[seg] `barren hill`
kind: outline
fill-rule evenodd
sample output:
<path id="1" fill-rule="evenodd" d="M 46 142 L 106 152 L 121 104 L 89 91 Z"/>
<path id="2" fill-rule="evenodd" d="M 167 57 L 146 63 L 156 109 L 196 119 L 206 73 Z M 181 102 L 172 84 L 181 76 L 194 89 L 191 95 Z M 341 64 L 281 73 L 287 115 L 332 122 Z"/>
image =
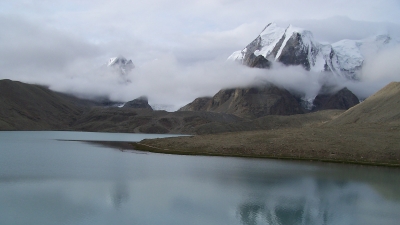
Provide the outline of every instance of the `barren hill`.
<path id="1" fill-rule="evenodd" d="M 8 80 L 0 80 L 0 128 L 3 130 L 55 130 L 66 129 L 65 124 L 71 123 L 77 115 L 81 114 L 81 109 L 79 105 L 72 102 L 73 97 L 54 92 L 43 86 L 27 84 L 21 82 Z"/>

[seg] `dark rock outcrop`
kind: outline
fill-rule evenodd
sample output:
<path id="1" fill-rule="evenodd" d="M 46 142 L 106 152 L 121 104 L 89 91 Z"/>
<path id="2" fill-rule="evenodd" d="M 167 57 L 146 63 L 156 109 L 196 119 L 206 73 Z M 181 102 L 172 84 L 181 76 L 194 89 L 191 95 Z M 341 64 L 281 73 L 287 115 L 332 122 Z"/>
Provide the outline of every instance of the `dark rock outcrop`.
<path id="1" fill-rule="evenodd" d="M 268 115 L 289 115 L 303 113 L 303 110 L 298 102 L 286 89 L 280 88 L 272 84 L 263 85 L 263 86 L 243 88 L 228 89 L 222 90 L 215 95 L 212 100 L 210 106 L 209 111 L 229 113 L 239 116 L 244 117 L 256 118 Z"/>
<path id="2" fill-rule="evenodd" d="M 317 51 L 315 47 L 307 48 L 303 46 L 305 46 L 304 41 L 300 33 L 294 33 L 288 40 L 282 50 L 282 52 L 278 59 L 278 61 L 284 64 L 285 65 L 299 65 L 303 66 L 306 70 L 310 70 L 310 64 L 308 56 L 311 55 Z"/>
<path id="3" fill-rule="evenodd" d="M 125 104 L 123 107 L 124 108 L 143 109 L 148 109 L 152 110 L 152 107 L 148 104 L 148 100 L 146 96 L 142 96 L 138 98 L 133 100 L 126 103 Z"/>
<path id="4" fill-rule="evenodd" d="M 269 61 L 264 57 L 260 55 L 256 56 L 256 55 L 252 53 L 247 57 L 244 60 L 245 65 L 250 66 L 248 67 L 261 68 L 270 68 L 271 66 L 271 62 Z"/>
<path id="5" fill-rule="evenodd" d="M 181 110 L 198 111 L 205 111 L 225 113 L 232 114 L 240 117 L 249 118 L 256 118 L 268 115 L 289 115 L 302 113 L 304 112 L 299 103 L 294 96 L 285 89 L 276 86 L 270 83 L 264 85 L 242 88 L 223 89 L 206 102 L 207 99 L 197 99 L 193 102 L 183 107 Z"/>
<path id="6" fill-rule="evenodd" d="M 344 88 L 339 91 L 333 94 L 321 94 L 317 95 L 313 102 L 314 108 L 315 106 L 314 111 L 330 109 L 344 109 L 346 110 L 358 104 L 359 103 L 359 99 L 352 92 L 346 88 Z"/>

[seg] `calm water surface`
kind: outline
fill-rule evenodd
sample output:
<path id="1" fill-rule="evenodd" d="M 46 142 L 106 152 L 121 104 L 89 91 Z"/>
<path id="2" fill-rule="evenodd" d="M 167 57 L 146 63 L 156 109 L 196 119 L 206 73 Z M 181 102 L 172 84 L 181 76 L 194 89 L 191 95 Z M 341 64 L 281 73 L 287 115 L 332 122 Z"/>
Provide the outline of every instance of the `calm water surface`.
<path id="1" fill-rule="evenodd" d="M 138 141 L 144 138 L 166 137 L 161 135 L 92 133 L 80 132 L 0 132 L 0 224 L 131 224 L 146 225 L 163 224 L 180 225 L 205 224 L 209 225 L 236 224 L 254 225 L 259 224 L 302 224 L 306 225 L 319 224 L 389 224 L 398 225 L 400 220 L 400 169 L 319 163 L 305 163 L 290 161 L 247 159 L 216 157 L 182 156 L 126 151 L 79 141 L 61 141 L 70 140 Z"/>

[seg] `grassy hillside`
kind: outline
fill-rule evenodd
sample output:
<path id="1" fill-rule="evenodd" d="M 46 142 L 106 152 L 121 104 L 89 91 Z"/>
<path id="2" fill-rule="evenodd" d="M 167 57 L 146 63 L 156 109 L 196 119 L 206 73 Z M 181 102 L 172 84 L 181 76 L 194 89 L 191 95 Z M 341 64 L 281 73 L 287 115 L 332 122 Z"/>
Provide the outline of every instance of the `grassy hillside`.
<path id="1" fill-rule="evenodd" d="M 400 82 L 392 82 L 376 93 L 365 100 L 361 103 L 351 108 L 335 119 L 329 122 L 327 125 L 334 126 L 349 124 L 369 124 L 373 123 L 384 124 L 400 125 Z"/>

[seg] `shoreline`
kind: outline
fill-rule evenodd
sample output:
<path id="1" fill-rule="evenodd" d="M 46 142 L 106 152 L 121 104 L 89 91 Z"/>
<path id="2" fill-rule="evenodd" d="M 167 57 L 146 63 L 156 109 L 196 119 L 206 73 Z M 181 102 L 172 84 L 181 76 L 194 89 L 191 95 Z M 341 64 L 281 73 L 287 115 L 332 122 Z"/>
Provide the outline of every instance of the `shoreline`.
<path id="1" fill-rule="evenodd" d="M 400 164 L 396 164 L 376 162 L 368 162 L 345 160 L 326 159 L 312 158 L 305 158 L 301 157 L 289 156 L 284 157 L 284 156 L 260 155 L 236 154 L 212 153 L 208 152 L 190 151 L 181 151 L 177 150 L 163 149 L 148 145 L 144 144 L 140 144 L 139 142 L 130 142 L 133 148 L 132 150 L 148 152 L 155 153 L 167 154 L 176 155 L 201 156 L 229 157 L 245 158 L 264 159 L 292 160 L 299 161 L 321 162 L 343 164 L 351 164 L 371 166 L 376 166 L 389 167 L 400 168 Z"/>
<path id="2" fill-rule="evenodd" d="M 375 124 L 375 125 L 368 124 L 363 126 L 356 126 L 352 125 L 335 127 L 318 127 L 284 128 L 272 130 L 237 132 L 203 135 L 199 135 L 188 137 L 167 138 L 159 139 L 145 139 L 133 145 L 138 149 L 155 152 L 194 155 L 228 156 L 237 157 L 270 158 L 280 159 L 301 160 L 344 163 L 400 167 L 400 127 L 396 125 L 392 126 Z"/>
<path id="3" fill-rule="evenodd" d="M 216 152 L 193 150 L 189 150 L 167 149 L 154 146 L 137 142 L 110 141 L 83 141 L 85 142 L 94 144 L 98 144 L 103 146 L 110 147 L 123 151 L 127 150 L 130 151 L 134 151 L 165 154 L 175 155 L 198 156 L 228 157 L 246 158 L 263 159 L 291 160 L 297 161 L 320 162 L 328 163 L 345 164 L 372 166 L 389 167 L 396 168 L 400 168 L 400 163 L 395 163 L 372 161 L 359 161 L 347 159 L 335 159 L 311 157 L 303 157 L 295 156 L 295 152 L 293 155 L 280 156 L 276 156 L 269 154 L 248 154 L 241 152 Z M 150 138 L 145 141 L 151 140 Z"/>

